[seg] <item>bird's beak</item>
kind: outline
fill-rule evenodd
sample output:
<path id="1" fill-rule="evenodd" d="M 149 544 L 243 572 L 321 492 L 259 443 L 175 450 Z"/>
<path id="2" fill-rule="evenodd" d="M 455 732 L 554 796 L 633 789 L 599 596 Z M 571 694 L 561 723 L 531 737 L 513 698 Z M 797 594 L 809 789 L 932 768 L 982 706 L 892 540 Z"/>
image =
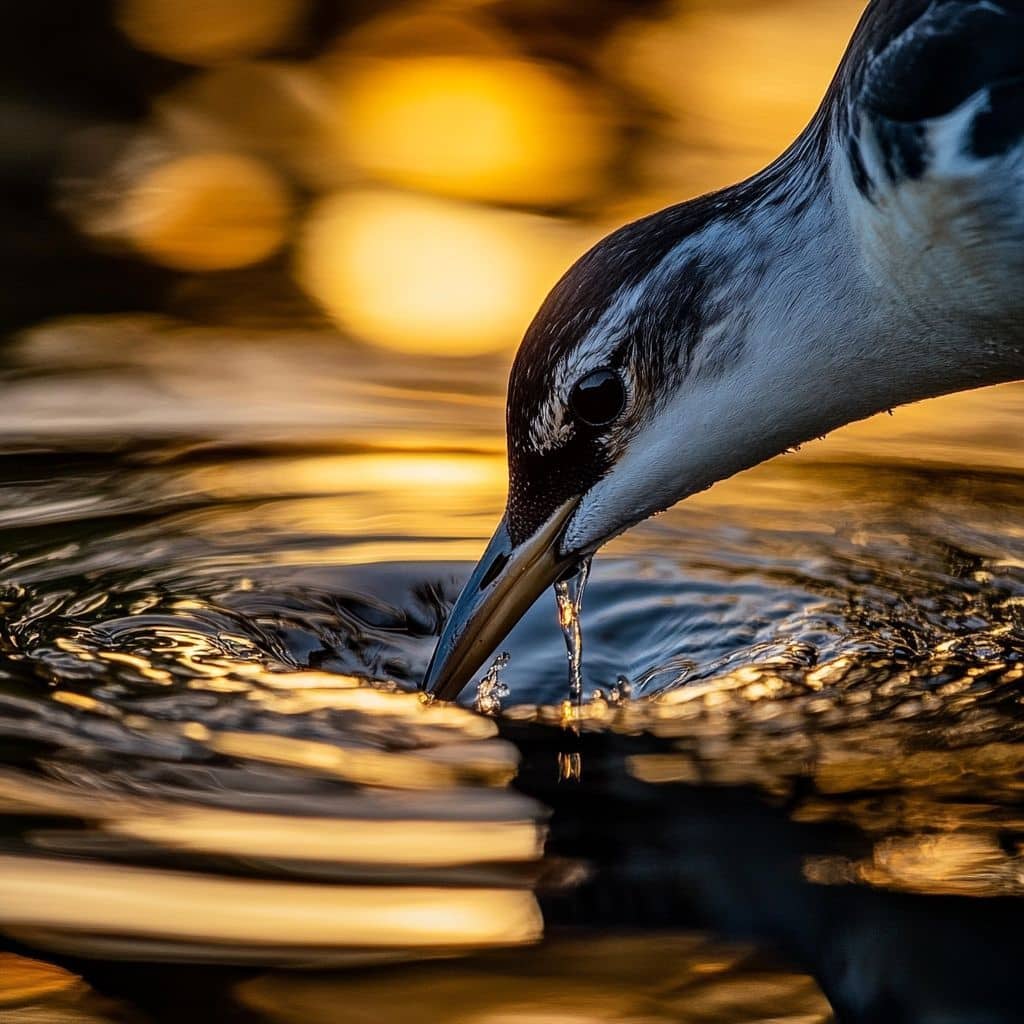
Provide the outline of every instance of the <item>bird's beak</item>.
<path id="1" fill-rule="evenodd" d="M 444 700 L 454 700 L 480 667 L 544 590 L 561 576 L 578 558 L 559 553 L 559 542 L 565 525 L 579 502 L 573 499 L 559 507 L 535 534 L 518 545 L 513 545 L 503 519 L 460 595 L 447 621 L 422 684 L 426 691 Z"/>

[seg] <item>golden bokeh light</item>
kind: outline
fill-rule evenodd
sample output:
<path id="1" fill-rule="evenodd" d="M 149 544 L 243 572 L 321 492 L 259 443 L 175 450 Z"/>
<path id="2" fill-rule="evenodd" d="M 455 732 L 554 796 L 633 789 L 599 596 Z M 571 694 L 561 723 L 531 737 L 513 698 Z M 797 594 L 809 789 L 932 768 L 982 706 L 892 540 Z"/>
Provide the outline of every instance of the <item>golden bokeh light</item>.
<path id="1" fill-rule="evenodd" d="M 260 53 L 286 41 L 307 9 L 306 0 L 212 0 L 181 0 L 173 4 L 164 0 L 120 0 L 117 13 L 117 25 L 132 43 L 141 49 L 178 61 L 200 64 L 222 61 Z"/>
<path id="2" fill-rule="evenodd" d="M 389 183 L 473 199 L 544 205 L 566 203 L 589 195 L 595 188 L 611 151 L 610 122 L 593 96 L 587 96 L 548 66 L 521 60 L 484 58 L 461 55 L 432 55 L 398 60 L 363 60 L 355 62 L 342 77 L 341 96 L 350 157 L 357 167 Z"/>
<path id="3" fill-rule="evenodd" d="M 253 158 L 230 153 L 204 153 L 180 157 L 162 164 L 140 178 L 125 200 L 121 212 L 122 229 L 138 250 L 157 263 L 181 270 L 210 271 L 243 267 L 267 258 L 284 242 L 290 213 L 290 197 L 284 184 L 270 168 Z"/>
<path id="4" fill-rule="evenodd" d="M 610 75 L 624 80 L 654 103 L 661 115 L 657 131 L 673 143 L 655 151 L 647 169 L 652 178 L 679 183 L 687 194 L 718 188 L 758 171 L 797 136 L 818 106 L 864 5 L 863 0 L 782 0 L 770 4 L 722 3 L 717 0 L 702 0 L 682 7 L 670 20 L 637 19 L 612 37 L 605 52 L 605 68 Z"/>
<path id="5" fill-rule="evenodd" d="M 485 12 L 485 5 L 477 0 L 450 0 L 443 4 L 406 5 L 378 14 L 355 26 L 340 40 L 335 56 L 345 61 L 363 57 L 416 57 L 428 54 L 465 54 L 481 57 L 505 57 L 516 50 L 516 37 Z"/>
<path id="6" fill-rule="evenodd" d="M 155 109 L 161 128 L 188 149 L 228 149 L 242 151 L 268 161 L 313 191 L 339 187 L 349 176 L 337 106 L 332 99 L 327 81 L 310 64 L 298 61 L 262 60 L 224 64 L 193 75 L 158 99 Z"/>
<path id="7" fill-rule="evenodd" d="M 400 193 L 370 191 L 333 195 L 314 206 L 299 245 L 297 273 L 302 284 L 338 322 L 361 338 L 408 352 L 471 355 L 510 346 L 518 340 L 543 297 L 580 246 L 576 234 L 543 218 Z"/>
<path id="8" fill-rule="evenodd" d="M 515 775 L 516 763 L 507 756 L 487 757 L 486 752 L 474 761 L 464 760 L 452 764 L 428 752 L 416 754 L 347 749 L 329 743 L 256 733 L 220 732 L 210 737 L 210 748 L 230 757 L 263 762 L 268 764 L 312 770 L 360 785 L 385 789 L 429 791 L 453 787 L 463 782 L 505 784 Z"/>

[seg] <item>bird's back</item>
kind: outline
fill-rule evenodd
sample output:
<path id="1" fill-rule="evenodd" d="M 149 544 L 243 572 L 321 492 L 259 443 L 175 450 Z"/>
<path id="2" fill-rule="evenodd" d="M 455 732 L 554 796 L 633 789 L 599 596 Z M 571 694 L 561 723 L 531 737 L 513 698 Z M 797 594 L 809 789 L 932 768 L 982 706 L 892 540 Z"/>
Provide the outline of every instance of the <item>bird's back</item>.
<path id="1" fill-rule="evenodd" d="M 968 318 L 973 324 L 992 324 L 994 333 L 1018 342 L 1024 339 L 1024 52 L 1024 0 L 874 0 L 863 17 L 825 105 L 834 147 L 837 191 L 847 199 L 852 225 L 872 276 L 895 291 L 936 329 Z"/>
<path id="2" fill-rule="evenodd" d="M 867 9 L 838 75 L 853 94 L 860 94 L 866 106 L 878 114 L 900 122 L 916 122 L 949 113 L 981 89 L 1024 74 L 1024 0 L 875 0 Z"/>

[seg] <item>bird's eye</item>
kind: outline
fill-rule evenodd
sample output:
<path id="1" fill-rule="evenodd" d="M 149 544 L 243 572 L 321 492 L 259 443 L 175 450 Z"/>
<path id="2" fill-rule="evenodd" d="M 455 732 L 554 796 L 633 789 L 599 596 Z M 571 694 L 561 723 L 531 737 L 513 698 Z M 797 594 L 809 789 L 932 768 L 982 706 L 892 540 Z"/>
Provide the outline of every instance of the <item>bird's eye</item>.
<path id="1" fill-rule="evenodd" d="M 626 398 L 624 385 L 619 375 L 611 369 L 601 368 L 593 371 L 579 381 L 573 389 L 569 399 L 570 408 L 577 419 L 590 426 L 604 426 L 612 422 L 622 411 L 625 405 Z"/>

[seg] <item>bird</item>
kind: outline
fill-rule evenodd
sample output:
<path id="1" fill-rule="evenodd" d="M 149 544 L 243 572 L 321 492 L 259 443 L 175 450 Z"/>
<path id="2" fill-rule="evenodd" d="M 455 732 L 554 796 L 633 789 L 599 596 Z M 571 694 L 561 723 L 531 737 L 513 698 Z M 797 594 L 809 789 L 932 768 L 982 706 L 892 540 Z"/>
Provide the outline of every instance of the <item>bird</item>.
<path id="1" fill-rule="evenodd" d="M 511 367 L 507 397 L 508 494 L 504 516 L 449 614 L 421 686 L 434 698 L 454 700 L 537 597 L 553 583 L 569 577 L 609 539 L 712 484 L 856 420 L 924 398 L 1024 378 L 1024 0 L 870 0 L 817 112 L 797 139 L 770 166 L 739 184 L 662 210 L 615 230 L 579 259 L 555 285 L 529 326 Z"/>

